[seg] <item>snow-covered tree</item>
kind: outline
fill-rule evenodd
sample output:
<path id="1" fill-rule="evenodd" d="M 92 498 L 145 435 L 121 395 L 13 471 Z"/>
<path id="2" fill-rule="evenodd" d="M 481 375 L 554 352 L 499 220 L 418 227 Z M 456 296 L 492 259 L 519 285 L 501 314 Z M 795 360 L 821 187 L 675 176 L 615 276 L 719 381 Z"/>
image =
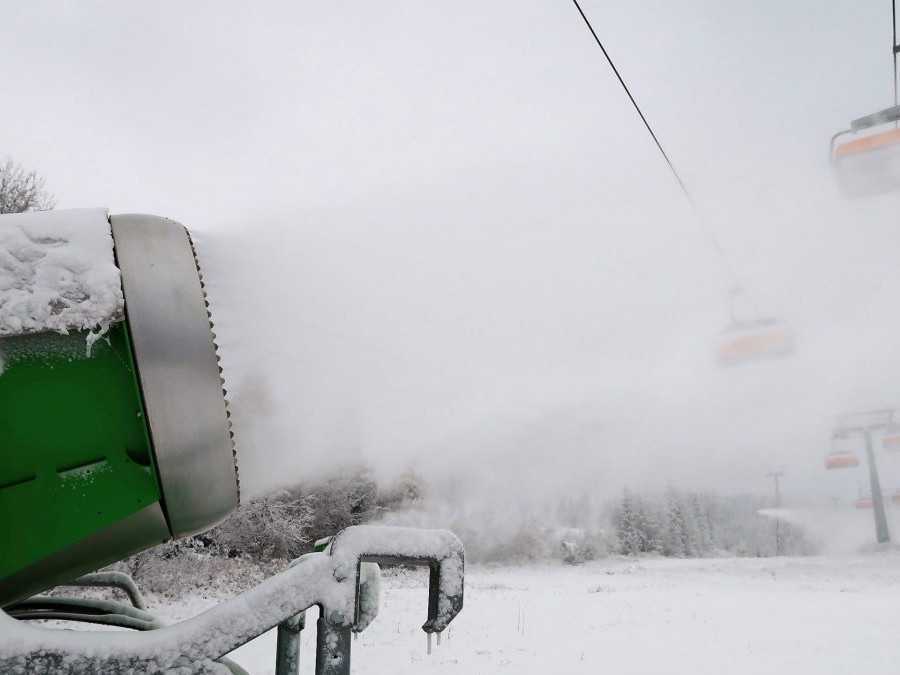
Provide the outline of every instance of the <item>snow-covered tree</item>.
<path id="1" fill-rule="evenodd" d="M 614 528 L 618 539 L 620 552 L 627 555 L 635 555 L 641 553 L 651 553 L 660 552 L 661 546 L 659 520 L 652 506 L 626 489 L 613 517 Z"/>
<path id="2" fill-rule="evenodd" d="M 703 495 L 699 493 L 691 493 L 688 497 L 687 502 L 687 506 L 690 516 L 689 521 L 692 527 L 692 536 L 694 541 L 695 555 L 706 556 L 713 550 L 713 546 L 705 500 Z"/>
<path id="3" fill-rule="evenodd" d="M 664 519 L 663 552 L 666 556 L 677 557 L 689 557 L 694 555 L 695 549 L 693 539 L 691 535 L 690 516 L 688 509 L 686 509 L 681 495 L 670 487 L 666 493 L 664 500 Z"/>
<path id="4" fill-rule="evenodd" d="M 313 519 L 311 498 L 294 495 L 287 490 L 242 504 L 233 514 L 217 527 L 200 537 L 204 544 L 215 547 L 231 555 L 247 555 L 259 559 L 298 557 L 304 550 L 304 546 L 310 539 L 308 531 Z"/>
<path id="5" fill-rule="evenodd" d="M 310 526 L 310 536 L 312 540 L 325 536 L 330 536 L 349 526 L 365 523 L 372 519 L 377 513 L 378 487 L 369 468 L 365 466 L 352 466 L 339 469 L 325 479 L 301 488 L 308 497 L 312 515 Z"/>
<path id="6" fill-rule="evenodd" d="M 635 555 L 643 551 L 643 536 L 639 511 L 640 506 L 627 488 L 623 494 L 620 504 L 614 515 L 614 525 L 621 553 L 628 555 Z"/>
<path id="7" fill-rule="evenodd" d="M 45 188 L 45 180 L 36 171 L 27 170 L 11 159 L 7 159 L 4 163 L 0 164 L 0 214 L 17 213 L 32 211 L 48 210 L 54 207 L 54 198 Z"/>

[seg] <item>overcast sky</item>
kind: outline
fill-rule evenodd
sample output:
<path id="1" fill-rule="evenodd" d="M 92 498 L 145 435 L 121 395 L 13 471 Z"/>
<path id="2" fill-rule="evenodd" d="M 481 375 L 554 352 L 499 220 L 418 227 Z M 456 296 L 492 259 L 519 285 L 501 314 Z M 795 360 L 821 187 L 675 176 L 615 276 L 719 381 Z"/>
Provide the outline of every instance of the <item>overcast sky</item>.
<path id="1" fill-rule="evenodd" d="M 60 207 L 107 206 L 114 212 L 149 212 L 176 218 L 197 232 L 236 415 L 244 483 L 252 493 L 319 469 L 344 453 L 360 452 L 387 472 L 414 462 L 425 472 L 496 467 L 551 484 L 586 481 L 606 486 L 667 480 L 735 489 L 765 490 L 764 472 L 784 465 L 796 493 L 818 490 L 833 415 L 847 409 L 900 404 L 900 357 L 897 353 L 900 226 L 897 195 L 847 203 L 838 194 L 827 164 L 828 138 L 852 118 L 890 105 L 890 16 L 884 7 L 850 1 L 582 3 L 762 313 L 782 317 L 796 329 L 799 349 L 794 359 L 722 371 L 712 361 L 717 336 L 726 324 L 729 278 L 569 0 L 455 2 L 206 3 L 21 3 L 8 9 L 0 29 L 4 53 L 1 152 L 44 173 Z"/>

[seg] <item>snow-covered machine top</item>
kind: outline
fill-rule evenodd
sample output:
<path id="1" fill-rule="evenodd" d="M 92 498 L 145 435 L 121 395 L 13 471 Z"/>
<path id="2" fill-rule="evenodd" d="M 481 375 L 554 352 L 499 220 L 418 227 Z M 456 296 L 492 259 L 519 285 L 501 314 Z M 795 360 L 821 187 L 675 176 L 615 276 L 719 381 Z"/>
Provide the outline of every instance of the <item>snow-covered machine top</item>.
<path id="1" fill-rule="evenodd" d="M 200 532 L 220 522 L 238 503 L 237 468 L 222 380 L 203 283 L 187 229 L 172 220 L 146 215 L 108 215 L 104 208 L 0 216 L 0 411 L 0 511 L 5 517 L 0 532 L 0 607 L 163 541 Z"/>
<path id="2" fill-rule="evenodd" d="M 124 301 L 119 270 L 116 266 L 109 219 L 105 209 L 79 209 L 59 212 L 34 212 L 4 216 L 0 221 L 0 336 L 16 335 L 49 331 L 64 333 L 74 330 L 101 331 L 124 317 Z"/>

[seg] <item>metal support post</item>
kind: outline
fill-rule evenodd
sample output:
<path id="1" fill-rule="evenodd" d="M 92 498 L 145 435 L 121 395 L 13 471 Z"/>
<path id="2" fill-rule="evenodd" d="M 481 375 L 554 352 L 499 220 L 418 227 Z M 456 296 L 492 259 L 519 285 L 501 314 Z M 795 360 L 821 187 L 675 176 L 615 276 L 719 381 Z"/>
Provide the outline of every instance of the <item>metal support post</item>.
<path id="1" fill-rule="evenodd" d="M 278 625 L 277 630 L 276 661 L 276 675 L 299 675 L 299 663 L 300 657 L 299 653 L 301 641 L 301 633 L 305 626 L 305 612 L 292 617 Z"/>
<path id="2" fill-rule="evenodd" d="M 315 675 L 350 675 L 351 640 L 351 625 L 337 626 L 328 621 L 326 609 L 321 609 L 317 624 L 317 638 Z"/>
<path id="3" fill-rule="evenodd" d="M 783 475 L 783 471 L 773 471 L 766 475 L 773 478 L 774 482 L 775 508 L 778 509 L 781 507 L 781 502 L 780 479 Z M 783 554 L 783 543 L 781 529 L 781 517 L 775 517 L 775 555 L 779 556 Z"/>
<path id="4" fill-rule="evenodd" d="M 890 541 L 890 537 L 878 472 L 871 437 L 871 431 L 867 426 L 863 431 L 865 437 L 867 458 L 870 482 L 870 488 L 872 499 L 877 541 L 880 543 L 886 543 Z"/>

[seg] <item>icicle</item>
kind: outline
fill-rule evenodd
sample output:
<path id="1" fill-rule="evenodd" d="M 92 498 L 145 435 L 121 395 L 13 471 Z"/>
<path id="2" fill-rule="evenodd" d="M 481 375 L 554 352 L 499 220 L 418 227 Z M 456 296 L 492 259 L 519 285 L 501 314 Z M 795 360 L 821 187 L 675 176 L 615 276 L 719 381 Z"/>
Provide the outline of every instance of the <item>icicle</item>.
<path id="1" fill-rule="evenodd" d="M 429 633 L 427 633 L 427 655 L 431 655 L 432 651 L 432 635 L 429 631 Z"/>
<path id="2" fill-rule="evenodd" d="M 441 646 L 442 632 L 438 631 L 440 632 L 437 632 L 437 637 L 436 642 L 437 646 Z"/>

